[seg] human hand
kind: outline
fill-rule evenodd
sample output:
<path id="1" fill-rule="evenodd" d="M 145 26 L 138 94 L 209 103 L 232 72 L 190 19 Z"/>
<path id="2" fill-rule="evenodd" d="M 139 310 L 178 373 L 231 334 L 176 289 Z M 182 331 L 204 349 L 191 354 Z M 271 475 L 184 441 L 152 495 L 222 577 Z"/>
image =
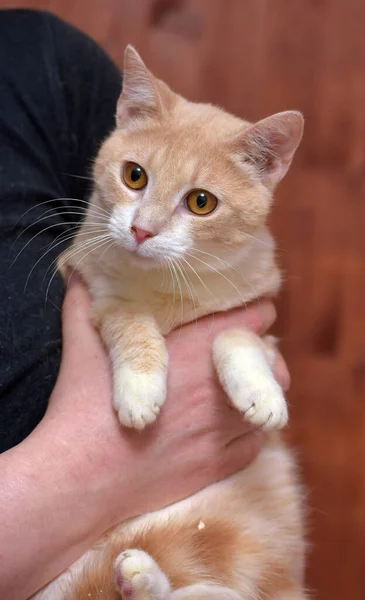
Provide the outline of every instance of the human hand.
<path id="1" fill-rule="evenodd" d="M 61 370 L 45 416 L 40 424 L 24 441 L 1 456 L 2 492 L 0 499 L 2 522 L 0 529 L 0 595 L 11 600 L 28 597 L 70 565 L 97 541 L 107 529 L 118 521 L 165 506 L 245 467 L 259 452 L 263 438 L 262 433 L 253 431 L 228 404 L 212 368 L 211 349 L 213 338 L 224 328 L 248 327 L 260 335 L 276 320 L 273 305 L 263 301 L 260 306 L 215 316 L 214 322 L 208 317 L 181 329 L 170 334 L 167 341 L 170 357 L 167 401 L 157 422 L 142 433 L 121 428 L 112 407 L 112 385 L 108 358 L 97 333 L 89 323 L 90 297 L 81 282 L 74 278 L 66 294 L 63 313 L 63 349 Z M 289 378 L 285 365 L 278 354 L 276 375 L 283 388 L 288 386 Z M 24 545 L 24 531 L 28 541 Z"/>
<path id="2" fill-rule="evenodd" d="M 243 468 L 255 457 L 261 446 L 263 437 L 261 432 L 253 431 L 229 406 L 215 374 L 211 358 L 211 347 L 214 337 L 221 331 L 228 328 L 247 327 L 259 334 L 263 334 L 275 319 L 275 312 L 271 303 L 265 301 L 258 306 L 215 315 L 214 322 L 209 316 L 172 333 L 167 338 L 170 358 L 167 401 L 156 423 L 142 433 L 121 428 L 112 407 L 112 387 L 109 361 L 99 336 L 89 322 L 90 299 L 87 291 L 78 278 L 73 278 L 66 293 L 63 312 L 63 354 L 60 374 L 45 417 L 41 425 L 55 439 L 62 440 L 66 460 L 74 475 L 75 485 L 87 490 L 90 502 L 99 503 L 99 518 L 106 528 L 120 520 L 167 505 Z M 278 380 L 284 388 L 288 386 L 289 378 L 284 362 L 278 353 L 275 372 Z"/>

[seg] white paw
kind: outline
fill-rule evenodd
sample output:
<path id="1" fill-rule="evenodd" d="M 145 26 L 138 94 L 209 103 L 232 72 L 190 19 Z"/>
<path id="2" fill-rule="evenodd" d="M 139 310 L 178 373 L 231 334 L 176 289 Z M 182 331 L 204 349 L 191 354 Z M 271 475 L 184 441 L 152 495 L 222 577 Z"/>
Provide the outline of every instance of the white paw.
<path id="1" fill-rule="evenodd" d="M 141 430 L 155 421 L 166 396 L 166 375 L 164 371 L 159 371 L 147 373 L 142 373 L 125 366 L 122 366 L 114 370 L 114 407 L 118 414 L 120 422 L 125 426 Z"/>
<path id="2" fill-rule="evenodd" d="M 169 598 L 170 588 L 168 580 L 157 564 L 150 555 L 140 550 L 133 549 L 122 552 L 115 561 L 114 566 L 115 577 L 117 588 L 121 593 L 123 600 L 128 600 L 132 598 L 135 600 L 163 600 Z"/>
<path id="3" fill-rule="evenodd" d="M 286 401 L 281 389 L 274 377 L 268 362 L 267 352 L 255 335 L 245 331 L 227 331 L 217 337 L 213 346 L 213 356 L 220 380 L 231 401 L 232 405 L 238 409 L 243 414 L 245 419 L 256 426 L 267 430 L 283 428 L 287 423 L 288 415 Z"/>
<path id="4" fill-rule="evenodd" d="M 236 394 L 232 401 L 236 408 L 243 413 L 245 420 L 258 427 L 267 430 L 281 429 L 288 423 L 288 413 L 286 401 L 281 389 L 274 379 L 258 386 L 256 386 L 250 382 L 243 381 L 241 391 Z"/>

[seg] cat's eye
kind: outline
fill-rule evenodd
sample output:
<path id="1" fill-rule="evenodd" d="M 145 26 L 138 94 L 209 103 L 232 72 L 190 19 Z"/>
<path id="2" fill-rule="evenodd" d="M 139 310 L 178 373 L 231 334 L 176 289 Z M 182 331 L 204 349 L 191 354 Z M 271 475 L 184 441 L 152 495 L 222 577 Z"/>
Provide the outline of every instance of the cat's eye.
<path id="1" fill-rule="evenodd" d="M 189 210 L 193 213 L 197 215 L 205 215 L 209 214 L 214 211 L 218 203 L 217 199 L 214 195 L 207 191 L 203 190 L 194 190 L 189 193 L 186 199 L 186 204 Z"/>
<path id="2" fill-rule="evenodd" d="M 136 163 L 132 162 L 128 162 L 124 168 L 123 175 L 124 183 L 130 188 L 135 190 L 139 190 L 143 188 L 147 185 L 148 180 L 147 175 L 145 171 L 141 166 Z"/>

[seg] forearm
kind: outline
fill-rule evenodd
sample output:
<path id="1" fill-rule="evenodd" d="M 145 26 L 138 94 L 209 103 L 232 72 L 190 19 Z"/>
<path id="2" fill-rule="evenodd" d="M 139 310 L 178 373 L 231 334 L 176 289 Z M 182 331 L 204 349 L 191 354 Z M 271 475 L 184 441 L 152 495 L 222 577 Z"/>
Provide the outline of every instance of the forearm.
<path id="1" fill-rule="evenodd" d="M 77 450 L 70 449 L 69 440 L 63 441 L 60 433 L 41 426 L 23 443 L 4 454 L 0 458 L 1 485 L 0 506 L 0 597 L 9 600 L 21 600 L 29 596 L 68 566 L 93 544 L 113 521 L 104 514 L 102 488 L 96 484 L 97 478 L 91 481 L 83 460 L 78 461 Z"/>

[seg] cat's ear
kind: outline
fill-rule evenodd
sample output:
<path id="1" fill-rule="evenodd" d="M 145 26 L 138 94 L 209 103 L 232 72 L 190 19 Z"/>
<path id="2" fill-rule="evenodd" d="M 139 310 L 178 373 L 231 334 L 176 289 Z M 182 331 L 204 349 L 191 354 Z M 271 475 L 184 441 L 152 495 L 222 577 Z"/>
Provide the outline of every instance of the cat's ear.
<path id="1" fill-rule="evenodd" d="M 264 184 L 271 188 L 275 187 L 288 171 L 296 150 L 301 140 L 303 133 L 304 120 L 302 114 L 296 111 L 287 111 L 272 115 L 250 126 L 235 139 L 235 146 L 244 161 L 256 167 L 260 177 Z"/>
<path id="2" fill-rule="evenodd" d="M 118 127 L 125 126 L 131 119 L 140 118 L 161 116 L 165 110 L 169 107 L 170 96 L 174 95 L 166 85 L 159 81 L 147 68 L 139 55 L 132 45 L 127 45 L 124 55 L 123 86 L 122 91 L 117 104 L 117 111 L 116 118 Z"/>

